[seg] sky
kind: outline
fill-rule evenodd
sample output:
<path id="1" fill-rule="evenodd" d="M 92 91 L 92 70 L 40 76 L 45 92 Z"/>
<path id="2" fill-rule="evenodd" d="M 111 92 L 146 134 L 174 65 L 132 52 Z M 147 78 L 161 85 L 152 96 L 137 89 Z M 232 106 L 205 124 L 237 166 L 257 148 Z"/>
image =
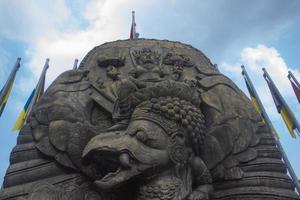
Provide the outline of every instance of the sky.
<path id="1" fill-rule="evenodd" d="M 47 74 L 47 86 L 62 72 L 71 69 L 75 58 L 82 59 L 86 53 L 94 47 L 105 42 L 128 38 L 131 24 L 131 11 L 136 10 L 137 30 L 142 38 L 150 38 L 174 40 L 189 44 L 199 49 L 207 55 L 213 63 L 218 64 L 219 70 L 230 78 L 248 95 L 241 73 L 240 65 L 244 64 L 275 127 L 279 133 L 282 144 L 298 177 L 300 177 L 300 161 L 299 157 L 300 141 L 291 138 L 280 116 L 277 112 L 271 96 L 263 77 L 261 68 L 265 67 L 296 116 L 300 120 L 300 108 L 287 77 L 288 70 L 292 71 L 300 82 L 300 0 L 294 0 L 285 1 L 279 0 L 254 0 L 250 1 L 232 0 L 166 0 L 162 1 L 156 0 L 147 1 L 135 0 L 45 0 L 41 1 L 29 0 L 24 1 L 14 0 L 0 0 L 0 87 L 3 86 L 15 62 L 17 57 L 22 57 L 20 69 L 17 74 L 10 98 L 0 120 L 0 183 L 9 164 L 9 154 L 16 143 L 17 133 L 11 131 L 17 117 L 36 83 L 41 72 L 46 58 L 50 58 L 50 67 Z"/>

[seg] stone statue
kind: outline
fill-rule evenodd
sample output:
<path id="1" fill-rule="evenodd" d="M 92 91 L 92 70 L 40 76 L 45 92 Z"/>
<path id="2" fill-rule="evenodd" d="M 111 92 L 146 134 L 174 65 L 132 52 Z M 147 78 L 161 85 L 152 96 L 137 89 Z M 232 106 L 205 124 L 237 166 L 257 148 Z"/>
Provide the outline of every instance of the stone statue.
<path id="1" fill-rule="evenodd" d="M 71 199 L 78 200 L 225 200 L 234 199 L 251 200 L 270 199 L 293 200 L 300 199 L 281 159 L 281 155 L 269 130 L 253 107 L 249 99 L 225 76 L 219 73 L 204 54 L 190 46 L 176 42 L 155 40 L 138 39 L 112 42 L 96 47 L 88 53 L 81 63 L 78 69 L 65 72 L 54 81 L 36 105 L 30 118 L 19 133 L 17 144 L 11 152 L 10 161 L 0 193 L 0 200 L 55 200 Z"/>
<path id="2" fill-rule="evenodd" d="M 204 117 L 200 109 L 195 105 L 189 102 L 193 94 L 189 90 L 190 88 L 186 85 L 181 85 L 175 82 L 163 82 L 153 87 L 147 88 L 144 92 L 149 99 L 138 99 L 138 105 L 134 110 L 131 116 L 130 123 L 125 131 L 121 132 L 107 132 L 100 134 L 92 139 L 87 145 L 83 153 L 83 158 L 88 160 L 89 163 L 93 163 L 95 158 L 101 160 L 112 166 L 111 172 L 99 180 L 95 180 L 95 185 L 104 190 L 114 188 L 131 179 L 139 179 L 141 186 L 137 188 L 138 191 L 136 199 L 184 199 L 188 196 L 192 199 L 208 199 L 212 190 L 211 181 L 211 177 L 207 167 L 199 156 L 205 135 L 205 124 Z M 158 95 L 162 92 L 168 93 L 173 88 L 181 89 L 182 93 L 186 94 L 185 99 L 180 99 L 180 93 L 173 93 L 173 97 L 169 96 L 165 97 Z M 158 94 L 152 93 L 159 90 Z"/>
<path id="3" fill-rule="evenodd" d="M 134 65 L 134 69 L 131 72 L 131 73 L 133 77 L 138 79 L 139 80 L 135 82 L 156 82 L 161 80 L 162 71 L 161 68 L 161 55 L 157 52 L 148 48 L 144 48 L 140 49 L 132 49 L 130 52 L 131 58 Z"/>

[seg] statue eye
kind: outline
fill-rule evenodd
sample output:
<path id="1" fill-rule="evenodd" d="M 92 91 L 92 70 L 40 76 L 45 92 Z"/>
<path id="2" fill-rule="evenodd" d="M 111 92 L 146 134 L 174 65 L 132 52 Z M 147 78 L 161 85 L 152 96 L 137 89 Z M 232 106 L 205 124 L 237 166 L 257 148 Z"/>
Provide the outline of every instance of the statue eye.
<path id="1" fill-rule="evenodd" d="M 145 142 L 148 138 L 145 132 L 141 130 L 138 130 L 136 133 L 136 138 L 141 141 L 144 142 Z"/>

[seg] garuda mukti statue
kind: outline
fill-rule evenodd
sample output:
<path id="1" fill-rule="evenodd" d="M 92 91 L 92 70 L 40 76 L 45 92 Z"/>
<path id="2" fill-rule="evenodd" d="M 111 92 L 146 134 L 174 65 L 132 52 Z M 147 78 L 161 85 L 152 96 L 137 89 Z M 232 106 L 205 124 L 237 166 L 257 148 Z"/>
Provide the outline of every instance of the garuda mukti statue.
<path id="1" fill-rule="evenodd" d="M 96 47 L 87 54 L 77 70 L 71 70 L 63 73 L 54 81 L 34 108 L 30 118 L 19 134 L 17 144 L 11 152 L 10 165 L 6 173 L 0 195 L 0 200 L 68 200 L 222 200 L 238 199 L 245 200 L 273 199 L 280 200 L 295 200 L 299 198 L 290 179 L 270 131 L 247 97 L 225 76 L 219 73 L 204 54 L 190 46 L 176 42 L 139 39 L 111 42 Z"/>

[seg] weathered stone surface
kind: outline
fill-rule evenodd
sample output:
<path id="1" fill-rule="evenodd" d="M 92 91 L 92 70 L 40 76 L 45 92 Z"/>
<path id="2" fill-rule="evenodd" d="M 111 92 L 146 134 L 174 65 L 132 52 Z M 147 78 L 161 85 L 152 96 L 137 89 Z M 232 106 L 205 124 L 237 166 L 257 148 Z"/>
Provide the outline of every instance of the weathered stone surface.
<path id="1" fill-rule="evenodd" d="M 219 73 L 204 54 L 190 46 L 176 42 L 139 39 L 111 42 L 96 47 L 88 53 L 81 63 L 79 69 L 65 72 L 54 81 L 35 107 L 28 124 L 23 127 L 18 137 L 18 142 L 11 154 L 10 162 L 0 194 L 0 200 L 25 199 L 35 200 L 39 199 L 117 200 L 154 200 L 239 199 L 274 199 L 295 200 L 300 198 L 294 191 L 294 186 L 286 172 L 286 168 L 270 132 L 254 109 L 248 98 L 225 76 Z"/>

